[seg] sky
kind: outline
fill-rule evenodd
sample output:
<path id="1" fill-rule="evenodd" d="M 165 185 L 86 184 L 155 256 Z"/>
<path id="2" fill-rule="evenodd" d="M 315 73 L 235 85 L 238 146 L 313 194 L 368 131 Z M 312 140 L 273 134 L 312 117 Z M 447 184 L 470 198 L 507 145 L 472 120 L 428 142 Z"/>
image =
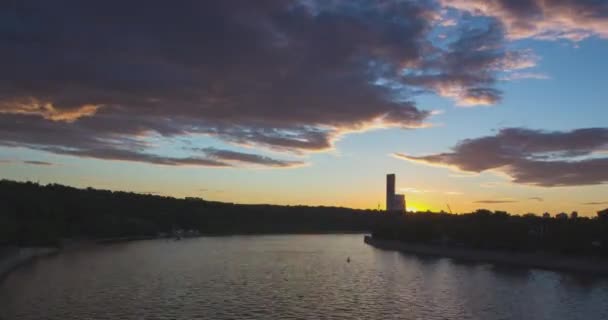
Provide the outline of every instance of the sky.
<path id="1" fill-rule="evenodd" d="M 227 202 L 344 206 L 358 208 L 384 208 L 385 174 L 397 174 L 397 192 L 405 193 L 408 210 L 469 212 L 479 208 L 508 211 L 515 214 L 572 211 L 591 216 L 608 205 L 608 61 L 608 0 L 440 0 L 418 1 L 311 0 L 147 1 L 60 1 L 25 0 L 0 3 L 0 178 L 184 197 L 191 196 Z"/>

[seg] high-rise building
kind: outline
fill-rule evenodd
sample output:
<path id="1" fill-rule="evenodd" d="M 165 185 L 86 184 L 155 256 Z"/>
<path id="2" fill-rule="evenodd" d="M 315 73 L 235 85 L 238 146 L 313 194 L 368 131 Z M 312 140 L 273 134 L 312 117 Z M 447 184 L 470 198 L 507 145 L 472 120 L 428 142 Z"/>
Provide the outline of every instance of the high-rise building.
<path id="1" fill-rule="evenodd" d="M 386 212 L 404 212 L 406 208 L 406 204 L 405 195 L 401 194 L 395 194 L 395 186 L 396 178 L 395 174 L 387 174 L 386 187 Z"/>
<path id="2" fill-rule="evenodd" d="M 395 174 L 387 174 L 386 179 L 386 211 L 393 211 L 395 195 Z"/>

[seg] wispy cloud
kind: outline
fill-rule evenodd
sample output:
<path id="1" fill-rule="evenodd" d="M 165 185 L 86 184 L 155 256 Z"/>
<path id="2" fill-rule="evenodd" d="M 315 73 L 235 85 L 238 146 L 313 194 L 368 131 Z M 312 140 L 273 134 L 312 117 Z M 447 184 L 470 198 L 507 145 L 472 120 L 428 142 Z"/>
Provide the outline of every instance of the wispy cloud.
<path id="1" fill-rule="evenodd" d="M 461 195 L 464 193 L 457 191 L 446 191 L 427 189 L 420 189 L 412 187 L 408 187 L 404 188 L 400 188 L 399 190 L 407 194 L 408 193 L 422 194 L 427 193 L 441 193 L 447 195 Z"/>
<path id="2" fill-rule="evenodd" d="M 474 201 L 474 203 L 483 204 L 500 204 L 511 203 L 515 203 L 519 201 L 513 200 L 477 200 L 479 201 Z"/>
<path id="3" fill-rule="evenodd" d="M 464 193 L 457 191 L 446 191 L 448 192 L 443 192 L 447 195 L 461 195 Z"/>
<path id="4" fill-rule="evenodd" d="M 44 161 L 30 160 L 26 160 L 22 162 L 25 164 L 36 165 L 48 166 L 51 166 L 55 164 L 53 163 Z"/>
<path id="5" fill-rule="evenodd" d="M 251 164 L 272 167 L 281 167 L 285 168 L 290 167 L 297 167 L 305 165 L 305 162 L 297 160 L 284 160 L 276 159 L 266 156 L 256 154 L 240 152 L 229 150 L 225 150 L 214 148 L 203 148 L 196 150 L 202 152 L 208 158 L 221 161 L 242 163 L 243 164 Z"/>
<path id="6" fill-rule="evenodd" d="M 417 189 L 419 188 L 410 187 L 406 187 L 408 188 L 400 188 L 399 190 L 403 192 L 410 193 L 427 193 L 434 192 L 433 190 Z"/>
<path id="7" fill-rule="evenodd" d="M 512 72 L 514 73 L 510 73 L 506 74 L 499 78 L 499 80 L 506 81 L 512 81 L 530 79 L 542 80 L 551 79 L 548 75 L 540 73 L 528 72 Z"/>
<path id="8" fill-rule="evenodd" d="M 0 159 L 0 164 L 21 164 L 32 165 L 49 166 L 56 165 L 53 163 L 45 161 L 31 160 L 16 160 Z"/>

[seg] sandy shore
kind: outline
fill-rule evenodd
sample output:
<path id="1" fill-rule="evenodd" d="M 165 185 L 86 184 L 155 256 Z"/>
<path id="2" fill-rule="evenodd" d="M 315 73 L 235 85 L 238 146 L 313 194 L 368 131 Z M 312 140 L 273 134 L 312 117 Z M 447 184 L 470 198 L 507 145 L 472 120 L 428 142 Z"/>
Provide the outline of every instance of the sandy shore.
<path id="1" fill-rule="evenodd" d="M 574 257 L 554 254 L 540 253 L 523 253 L 475 249 L 435 245 L 411 243 L 396 241 L 375 239 L 370 236 L 365 236 L 364 242 L 379 249 L 394 250 L 415 254 L 439 256 L 462 260 L 506 264 L 517 266 L 552 270 L 587 273 L 589 274 L 608 275 L 608 259 L 604 259 L 591 257 Z"/>
<path id="2" fill-rule="evenodd" d="M 0 281 L 6 276 L 13 270 L 21 265 L 32 261 L 40 257 L 51 255 L 56 253 L 60 250 L 58 248 L 36 247 L 27 247 L 23 248 L 16 248 L 11 250 L 0 258 Z"/>

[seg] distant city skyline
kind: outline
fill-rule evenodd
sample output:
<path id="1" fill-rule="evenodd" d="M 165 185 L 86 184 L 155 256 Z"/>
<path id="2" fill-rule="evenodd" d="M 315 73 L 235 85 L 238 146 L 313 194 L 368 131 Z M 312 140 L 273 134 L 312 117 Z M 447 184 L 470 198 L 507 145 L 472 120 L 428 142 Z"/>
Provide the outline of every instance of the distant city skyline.
<path id="1" fill-rule="evenodd" d="M 478 208 L 509 211 L 516 214 L 578 211 L 580 216 L 594 216 L 597 211 L 608 207 L 608 89 L 608 5 L 601 1 L 485 1 L 479 0 L 375 1 L 184 1 L 171 6 L 150 0 L 143 11 L 139 4 L 114 1 L 69 4 L 29 0 L 12 2 L 1 8 L 0 63 L 0 178 L 87 187 L 242 203 L 325 205 L 375 209 L 386 204 L 385 175 L 392 172 L 403 178 L 395 186 L 395 193 L 406 194 L 407 211 L 440 211 L 471 212 Z"/>

